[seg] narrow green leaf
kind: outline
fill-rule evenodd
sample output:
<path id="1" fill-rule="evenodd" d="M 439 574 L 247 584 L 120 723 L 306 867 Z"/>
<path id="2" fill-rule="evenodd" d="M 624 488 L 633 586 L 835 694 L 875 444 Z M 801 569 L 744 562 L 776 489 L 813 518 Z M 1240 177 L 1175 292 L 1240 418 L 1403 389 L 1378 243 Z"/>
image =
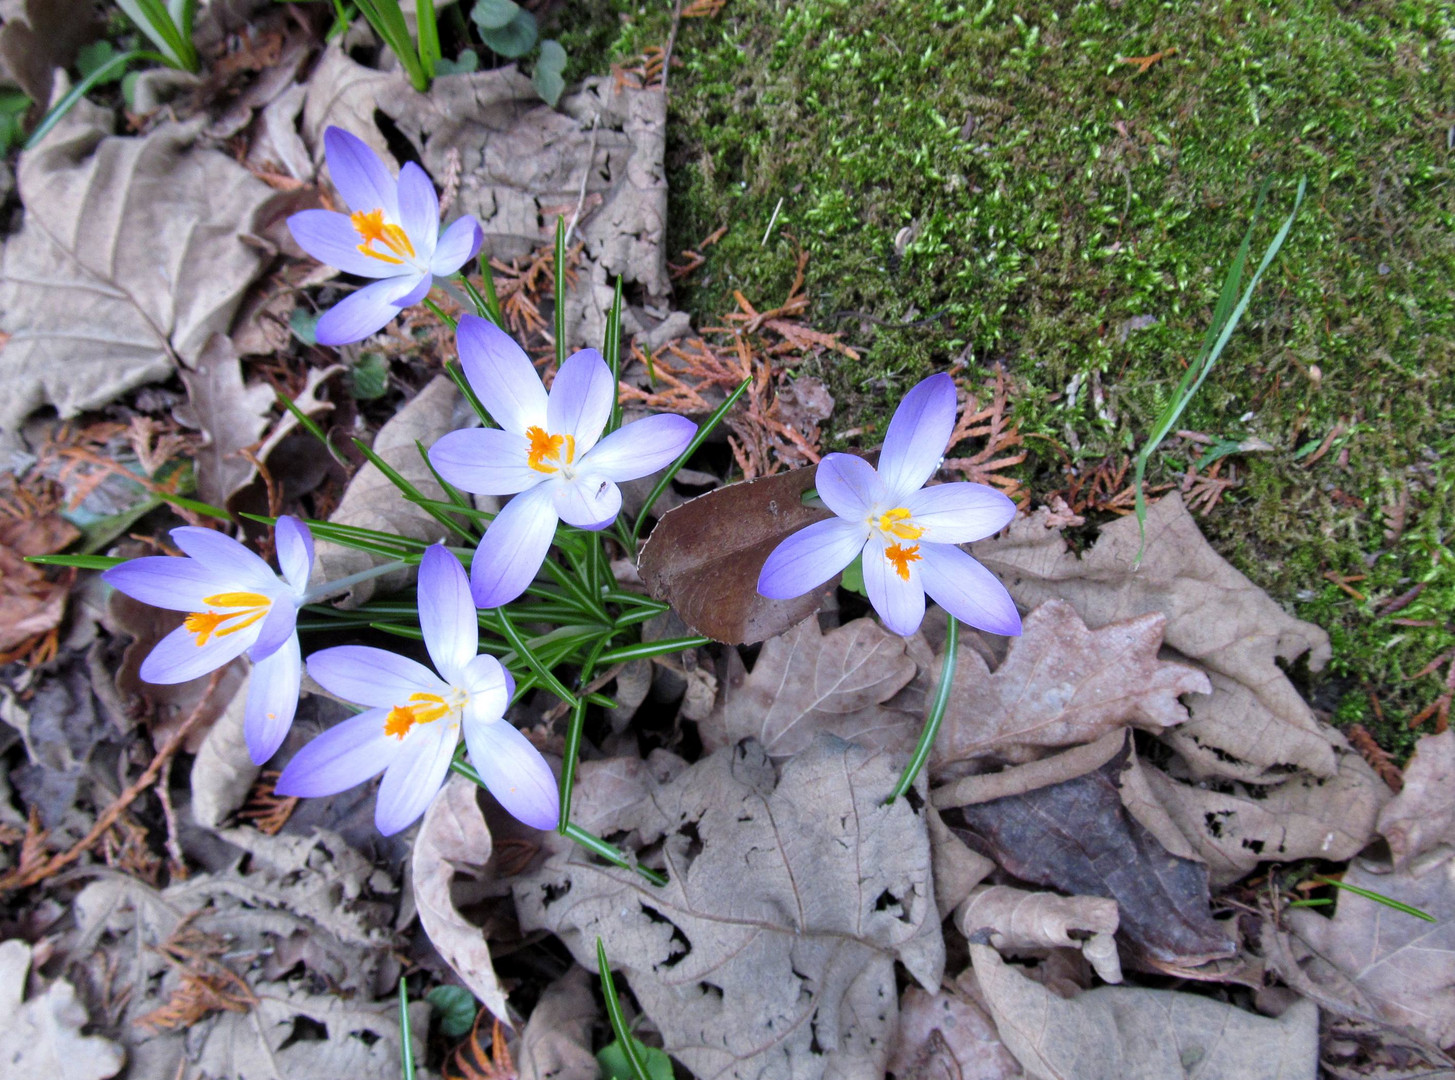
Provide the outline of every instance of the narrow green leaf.
<path id="1" fill-rule="evenodd" d="M 1431 923 L 1438 922 L 1436 917 L 1420 909 L 1374 891 L 1347 884 L 1341 881 L 1329 878 L 1319 878 L 1317 882 L 1353 894 Z"/>
<path id="2" fill-rule="evenodd" d="M 433 0 L 416 0 L 416 20 L 418 39 L 418 53 L 422 68 L 427 78 L 433 79 L 437 62 L 442 58 L 436 14 Z"/>
<path id="3" fill-rule="evenodd" d="M 27 556 L 24 561 L 40 565 L 50 565 L 91 570 L 106 570 L 130 560 L 124 558 L 93 555 L 57 555 Z"/>
<path id="4" fill-rule="evenodd" d="M 623 646 L 603 651 L 598 662 L 604 666 L 678 652 L 708 644 L 713 639 L 700 635 L 695 635 L 652 641 Z"/>
<path id="5" fill-rule="evenodd" d="M 611 370 L 613 385 L 613 395 L 612 406 L 606 430 L 607 435 L 621 426 L 620 384 L 621 348 L 621 325 L 623 305 L 623 285 L 622 276 L 618 275 L 615 282 L 613 301 L 607 318 L 604 343 L 605 358 Z"/>
<path id="6" fill-rule="evenodd" d="M 566 361 L 567 355 L 566 327 L 567 323 L 566 308 L 566 290 L 567 286 L 566 263 L 566 224 L 563 216 L 558 216 L 555 229 L 553 267 L 554 283 L 554 322 L 556 363 L 558 368 Z"/>
<path id="7" fill-rule="evenodd" d="M 401 1067 L 404 1080 L 415 1080 L 415 1068 L 408 1010 L 408 995 L 405 977 L 400 975 L 398 987 L 400 1027 Z"/>
<path id="8" fill-rule="evenodd" d="M 612 976 L 603 940 L 598 936 L 596 942 L 598 973 L 602 981 L 603 993 L 610 1022 L 616 1037 L 617 1044 L 621 1047 L 634 1080 L 651 1080 L 644 1058 L 637 1050 L 637 1042 L 626 1024 Z"/>
<path id="9" fill-rule="evenodd" d="M 545 686 L 571 709 L 577 707 L 577 698 L 542 663 L 540 659 L 521 637 L 504 608 L 496 608 L 501 632 L 509 642 L 522 662 L 528 666 L 540 681 Z"/>

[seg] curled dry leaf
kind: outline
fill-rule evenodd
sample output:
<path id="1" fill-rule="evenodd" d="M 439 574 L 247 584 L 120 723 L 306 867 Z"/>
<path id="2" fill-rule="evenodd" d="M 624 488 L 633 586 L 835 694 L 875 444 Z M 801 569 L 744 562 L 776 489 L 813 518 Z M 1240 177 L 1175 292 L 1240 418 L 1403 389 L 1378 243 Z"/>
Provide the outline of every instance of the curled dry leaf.
<path id="1" fill-rule="evenodd" d="M 1388 841 L 1396 868 L 1403 868 L 1414 858 L 1441 845 L 1455 848 L 1455 730 L 1448 730 L 1440 734 L 1425 736 L 1419 740 L 1415 753 L 1405 770 L 1403 791 L 1385 806 L 1378 819 L 1378 830 Z"/>
<path id="2" fill-rule="evenodd" d="M 1119 789 L 1133 762 L 1129 737 L 1120 751 L 1091 772 L 1059 783 L 944 811 L 946 822 L 973 846 L 1020 879 L 1078 895 L 1109 897 L 1118 903 L 1121 930 L 1153 963 L 1189 967 L 1234 954 L 1237 944 L 1209 912 L 1208 872 L 1205 865 L 1171 854 L 1123 805 Z"/>
<path id="3" fill-rule="evenodd" d="M 1248 783 L 1281 782 L 1291 765 L 1328 778 L 1337 771 L 1334 750 L 1341 738 L 1320 725 L 1278 664 L 1307 654 L 1310 667 L 1320 669 L 1330 656 L 1329 638 L 1321 629 L 1293 618 L 1210 547 L 1176 493 L 1154 503 L 1148 513 L 1146 553 L 1139 570 L 1131 569 L 1140 543 L 1136 520 L 1128 516 L 1104 527 L 1095 546 L 1080 556 L 1070 551 L 1058 531 L 1045 527 L 1045 511 L 1013 523 L 1007 536 L 975 544 L 974 555 L 999 575 L 1022 608 L 1059 598 L 1072 604 L 1091 628 L 1155 612 L 1166 615 L 1165 644 L 1208 668 L 1213 688 L 1211 696 L 1194 698 L 1189 704 L 1192 719 L 1161 735 L 1199 775 L 1233 778 Z"/>
<path id="4" fill-rule="evenodd" d="M 0 329 L 11 335 L 0 360 L 0 427 L 12 432 L 32 409 L 52 403 L 64 417 L 103 405 L 125 390 L 169 376 L 176 358 L 191 366 L 214 332 L 226 332 L 246 288 L 261 269 L 265 256 L 239 238 L 250 231 L 273 193 L 225 154 L 197 144 L 198 126 L 166 124 L 139 138 L 110 135 L 111 113 L 81 101 L 37 148 L 21 154 L 18 177 L 26 211 L 21 232 L 7 241 L 0 270 Z"/>
<path id="5" fill-rule="evenodd" d="M 962 648 L 956 667 L 953 691 L 933 760 L 937 766 L 989 754 L 1014 762 L 1031 760 L 1043 749 L 1089 742 L 1128 724 L 1156 732 L 1187 720 L 1187 713 L 1177 699 L 1182 694 L 1207 694 L 1211 688 L 1206 675 L 1192 668 L 1158 660 L 1166 618 L 1159 613 L 1151 613 L 1089 630 L 1071 604 L 1051 599 L 1027 616 L 1021 638 L 1011 639 L 1006 657 L 993 674 L 978 651 Z"/>
<path id="6" fill-rule="evenodd" d="M 80 48 L 100 36 L 106 28 L 90 0 L 11 0 L 0 13 L 5 21 L 0 30 L 0 73 L 19 85 L 37 105 L 37 117 L 49 107 L 56 69 L 70 69 Z"/>
<path id="7" fill-rule="evenodd" d="M 989 886 L 978 889 L 956 910 L 956 925 L 967 938 L 980 941 L 986 933 L 990 944 L 999 950 L 1066 948 L 1080 949 L 1103 980 L 1113 984 L 1121 981 L 1120 963 L 1113 939 L 1119 924 L 1117 901 L 1098 896 L 1063 896 L 1046 892 L 1034 893 L 1006 886 Z"/>
<path id="8" fill-rule="evenodd" d="M 976 976 L 1002 1039 L 1032 1079 L 1041 1080 L 1230 1080 L 1314 1080 L 1318 1073 L 1318 1009 L 1309 1001 L 1296 1002 L 1276 1020 L 1259 1016 L 1204 996 L 1172 991 L 1113 986 L 1094 989 L 1067 1001 L 1029 979 L 985 945 L 970 946 Z"/>
<path id="9" fill-rule="evenodd" d="M 260 441 L 276 396 L 266 382 L 245 386 L 237 353 L 229 337 L 214 333 L 197 359 L 195 368 L 181 373 L 189 398 L 187 406 L 177 411 L 178 420 L 203 432 L 207 439 L 196 459 L 197 498 L 216 506 L 225 506 L 228 498 L 249 480 L 256 467 L 238 452 Z"/>
<path id="10" fill-rule="evenodd" d="M 58 978 L 41 993 L 25 1001 L 25 989 L 32 958 L 32 948 L 21 939 L 0 942 L 0 1015 L 7 1017 L 0 1029 L 0 1061 L 5 1063 L 6 1080 L 105 1080 L 121 1070 L 126 1056 L 114 1042 L 98 1036 L 82 1036 L 81 1031 L 91 1021 L 70 983 Z"/>
<path id="11" fill-rule="evenodd" d="M 944 967 L 944 947 L 931 883 L 929 843 L 923 818 L 905 800 L 883 805 L 899 770 L 887 757 L 824 735 L 783 766 L 780 778 L 762 747 L 751 741 L 718 751 L 663 783 L 653 783 L 605 831 L 660 844 L 669 884 L 658 889 L 627 871 L 589 861 L 574 851 L 557 851 L 540 870 L 517 881 L 515 897 L 523 928 L 543 928 L 558 934 L 582 965 L 594 968 L 597 935 L 672 1054 L 697 1075 L 735 1078 L 875 1075 L 882 1072 L 897 1014 L 896 959 L 924 986 L 937 986 Z M 585 792 L 577 792 L 578 805 L 589 808 Z"/>
<path id="12" fill-rule="evenodd" d="M 899 1023 L 887 1069 L 899 1080 L 1018 1080 L 1023 1074 L 1020 1066 L 1002 1042 L 988 1013 L 971 997 L 954 988 L 943 988 L 933 995 L 919 986 L 910 986 L 901 997 Z"/>
<path id="13" fill-rule="evenodd" d="M 491 834 L 477 800 L 478 787 L 462 777 L 453 774 L 427 811 L 412 851 L 414 897 L 422 927 L 439 953 L 493 1016 L 508 1019 L 505 993 L 494 970 L 488 942 L 478 927 L 468 922 L 455 906 L 450 891 L 458 867 L 483 868 L 493 855 Z"/>
<path id="14" fill-rule="evenodd" d="M 775 546 L 793 532 L 831 515 L 827 509 L 804 506 L 800 497 L 813 486 L 815 469 L 803 469 L 729 486 L 694 498 L 664 515 L 640 553 L 639 568 L 643 582 L 654 597 L 672 605 L 690 629 L 723 642 L 752 644 L 780 634 L 814 614 L 837 585 L 837 576 L 819 588 L 792 599 L 774 600 L 758 595 L 756 586 L 763 564 Z"/>
<path id="15" fill-rule="evenodd" d="M 520 1080 L 597 1080 L 599 1073 L 596 1059 L 591 1050 L 592 1030 L 598 1019 L 599 1011 L 586 969 L 573 966 L 566 974 L 546 988 L 522 1031 L 519 1047 L 517 1069 Z"/>

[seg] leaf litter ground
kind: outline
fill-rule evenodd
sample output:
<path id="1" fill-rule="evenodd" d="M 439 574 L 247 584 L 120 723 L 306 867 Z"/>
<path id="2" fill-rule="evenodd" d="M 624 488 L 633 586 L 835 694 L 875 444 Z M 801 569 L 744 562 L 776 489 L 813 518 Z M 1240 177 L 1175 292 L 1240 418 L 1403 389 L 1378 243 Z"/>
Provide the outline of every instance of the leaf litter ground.
<path id="1" fill-rule="evenodd" d="M 530 104 L 528 124 L 466 134 L 457 118 L 532 95 L 510 72 L 484 72 L 428 99 L 332 47 L 297 93 L 280 84 L 246 98 L 257 136 L 240 167 L 207 142 L 229 119 L 199 98 L 135 136 L 106 136 L 105 118 L 84 110 L 47 145 L 85 148 L 74 161 L 51 150 L 21 167 L 27 227 L 6 246 L 13 431 L 43 395 L 63 411 L 106 406 L 120 392 L 179 370 L 185 391 L 132 389 L 109 418 L 29 430 L 39 459 L 9 479 L 3 555 L 47 554 L 79 541 L 103 551 L 182 489 L 189 460 L 202 497 L 244 510 L 306 509 L 321 519 L 429 537 L 433 522 L 404 510 L 374 466 L 324 455 L 270 399 L 281 388 L 331 433 L 374 427 L 373 450 L 429 489 L 415 445 L 461 423 L 461 403 L 437 369 L 451 348 L 439 321 L 424 314 L 368 344 L 390 375 L 377 403 L 346 393 L 342 367 L 290 317 L 309 274 L 237 247 L 233 233 L 268 229 L 267 210 L 329 195 L 313 173 L 321 128 L 348 120 L 387 149 L 371 108 L 383 89 L 390 120 L 444 189 L 500 239 L 493 267 L 512 331 L 545 358 L 552 305 L 566 302 L 573 341 L 597 341 L 608 273 L 636 283 L 623 404 L 702 415 L 746 377 L 751 391 L 689 483 L 711 489 L 729 474 L 759 480 L 701 498 L 681 481 L 641 567 L 644 582 L 722 640 L 765 642 L 758 651 L 714 647 L 611 670 L 620 707 L 594 724 L 577 798 L 582 822 L 669 873 L 665 891 L 511 823 L 462 784 L 448 786 L 418 833 L 408 882 L 403 847 L 369 831 L 367 791 L 298 805 L 272 798 L 242 745 L 238 670 L 209 687 L 146 688 L 124 660 L 162 632 L 80 582 L 18 562 L 4 576 L 14 669 L 2 704 L 12 769 L 0 810 L 8 851 L 4 992 L 41 1035 L 17 1043 L 44 1069 L 82 1041 L 98 1075 L 396 1075 L 400 1032 L 389 990 L 402 969 L 418 984 L 462 982 L 520 1035 L 486 1055 L 481 1027 L 448 1057 L 422 1003 L 411 1007 L 411 1028 L 447 1075 L 596 1076 L 592 1049 L 609 1040 L 589 979 L 600 933 L 647 1036 L 698 1076 L 917 1075 L 937 1063 L 964 1076 L 1182 1076 L 1314 1076 L 1320 1039 L 1355 1075 L 1378 1075 L 1389 1054 L 1445 1065 L 1452 904 L 1448 734 L 1423 740 L 1400 796 L 1305 704 L 1276 658 L 1319 666 L 1328 650 L 1322 631 L 1290 618 L 1207 547 L 1186 505 L 1205 510 L 1221 490 L 1215 468 L 1155 506 L 1144 570 L 1129 574 L 1130 522 L 1108 523 L 1088 551 L 1060 531 L 1126 508 L 1125 468 L 1110 462 L 976 550 L 1029 612 L 1023 639 L 962 641 L 953 705 L 925 788 L 890 807 L 880 805 L 918 728 L 941 662 L 942 628 L 899 640 L 862 616 L 858 597 L 832 588 L 796 607 L 753 602 L 749 574 L 798 516 L 833 400 L 820 382 L 788 375 L 804 358 L 853 355 L 837 334 L 813 326 L 803 254 L 781 303 L 735 298 L 736 308 L 696 334 L 667 304 L 673 268 L 662 255 L 664 111 L 651 69 L 589 84 L 558 113 Z M 45 215 L 85 230 L 58 202 L 90 185 L 122 207 L 160 173 L 193 169 L 198 184 L 247 194 L 243 209 L 208 202 L 219 228 L 174 253 L 229 272 L 159 284 L 97 263 Z M 81 287 L 108 294 L 131 359 L 98 382 L 84 348 L 45 364 L 29 282 L 68 251 Z M 983 385 L 962 374 L 963 417 L 944 469 L 1034 503 L 1013 472 L 1024 442 L 1009 417 L 1015 383 L 1002 371 Z M 1330 900 L 1314 883 L 1381 837 L 1395 861 L 1353 863 L 1345 879 L 1426 909 L 1433 925 L 1342 894 L 1333 915 L 1285 906 L 1290 896 Z M 578 223 L 571 296 L 555 298 L 540 219 Z M 516 718 L 543 747 L 560 751 L 558 720 L 528 701 Z M 502 163 L 502 144 L 549 179 L 533 189 Z M 689 541 L 736 499 L 713 550 Z M 312 698 L 304 726 L 327 727 L 340 711 Z M 132 550 L 165 550 L 153 515 Z M 1215 994 L 1162 989 L 1166 973 L 1207 985 Z"/>

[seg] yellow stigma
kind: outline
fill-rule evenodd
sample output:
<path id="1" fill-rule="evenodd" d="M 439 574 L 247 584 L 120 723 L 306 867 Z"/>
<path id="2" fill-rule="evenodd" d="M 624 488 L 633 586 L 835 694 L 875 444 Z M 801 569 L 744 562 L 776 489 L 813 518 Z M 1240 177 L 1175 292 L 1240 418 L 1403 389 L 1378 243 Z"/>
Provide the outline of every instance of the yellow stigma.
<path id="1" fill-rule="evenodd" d="M 912 524 L 912 516 L 909 510 L 901 507 L 890 510 L 880 516 L 877 525 L 880 530 L 902 539 L 912 540 L 920 538 L 925 532 L 924 528 Z"/>
<path id="2" fill-rule="evenodd" d="M 188 614 L 184 622 L 185 629 L 196 636 L 196 645 L 202 647 L 214 633 L 219 637 L 234 633 L 254 624 L 266 615 L 271 606 L 271 601 L 263 595 L 247 592 L 229 592 L 203 598 L 210 610 Z M 211 608 L 231 608 L 237 610 L 222 612 Z"/>
<path id="3" fill-rule="evenodd" d="M 528 451 L 528 464 L 531 469 L 549 474 L 557 472 L 562 465 L 574 463 L 575 441 L 572 435 L 551 435 L 539 426 L 532 426 L 525 431 L 530 443 Z M 565 456 L 561 457 L 563 447 Z"/>
<path id="4" fill-rule="evenodd" d="M 431 723 L 447 715 L 452 709 L 439 695 L 424 693 L 416 693 L 410 696 L 410 704 L 392 707 L 386 718 L 384 728 L 385 734 L 401 739 L 417 724 Z"/>
<path id="5" fill-rule="evenodd" d="M 392 264 L 402 264 L 406 258 L 414 258 L 416 254 L 414 246 L 400 225 L 383 222 L 384 213 L 382 208 L 367 212 L 357 211 L 350 216 L 351 223 L 362 240 L 357 249 L 364 255 Z M 372 245 L 377 242 L 394 254 L 374 250 Z"/>
<path id="6" fill-rule="evenodd" d="M 894 565 L 895 571 L 902 580 L 908 581 L 910 577 L 909 563 L 922 560 L 918 553 L 920 545 L 915 545 L 905 548 L 897 543 L 886 547 L 885 553 L 886 559 Z"/>

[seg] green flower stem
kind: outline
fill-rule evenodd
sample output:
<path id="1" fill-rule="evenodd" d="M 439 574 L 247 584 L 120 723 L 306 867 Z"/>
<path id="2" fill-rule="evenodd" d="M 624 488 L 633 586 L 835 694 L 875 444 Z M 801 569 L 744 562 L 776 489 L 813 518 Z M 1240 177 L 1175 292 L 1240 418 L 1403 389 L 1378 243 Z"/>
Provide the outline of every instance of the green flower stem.
<path id="1" fill-rule="evenodd" d="M 496 612 L 498 616 L 501 632 L 515 650 L 517 657 L 529 667 L 541 684 L 545 686 L 571 709 L 577 708 L 577 699 L 541 662 L 539 658 L 529 647 L 511 621 L 504 608 L 496 608 Z"/>
<path id="2" fill-rule="evenodd" d="M 562 773 L 560 780 L 560 818 L 558 829 L 564 835 L 570 820 L 573 786 L 584 724 L 587 701 L 583 696 L 572 711 L 565 742 Z M 605 646 L 612 636 L 612 631 L 607 631 L 599 636 L 584 660 L 578 678 L 578 685 L 584 693 Z"/>
<path id="3" fill-rule="evenodd" d="M 416 1075 L 408 1012 L 408 996 L 405 975 L 400 975 L 398 987 L 400 1022 L 401 1067 L 404 1080 L 414 1080 Z"/>
<path id="4" fill-rule="evenodd" d="M 389 561 L 337 580 L 309 588 L 305 594 L 303 602 L 307 604 L 316 604 L 344 593 L 359 583 L 408 567 L 410 564 L 402 560 Z"/>
<path id="5" fill-rule="evenodd" d="M 890 796 L 886 800 L 886 806 L 907 793 L 929 757 L 949 701 L 958 655 L 959 622 L 954 616 L 947 616 L 947 629 L 940 678 L 919 741 L 909 762 Z"/>
<path id="6" fill-rule="evenodd" d="M 604 997 L 611 1025 L 633 1075 L 633 1080 L 650 1080 L 646 1065 L 637 1047 L 637 1043 L 626 1023 L 615 987 L 603 941 L 598 935 L 596 942 L 599 975 L 601 979 Z"/>
<path id="7" fill-rule="evenodd" d="M 667 639 L 622 646 L 602 652 L 598 660 L 601 665 L 609 665 L 682 651 L 708 644 L 713 639 L 700 635 Z"/>
<path id="8" fill-rule="evenodd" d="M 710 416 L 699 429 L 683 453 L 667 469 L 647 497 L 631 531 L 629 554 L 634 559 L 641 531 L 654 504 L 666 490 L 673 478 L 722 420 L 743 394 L 751 383 L 751 378 L 744 380 Z"/>

